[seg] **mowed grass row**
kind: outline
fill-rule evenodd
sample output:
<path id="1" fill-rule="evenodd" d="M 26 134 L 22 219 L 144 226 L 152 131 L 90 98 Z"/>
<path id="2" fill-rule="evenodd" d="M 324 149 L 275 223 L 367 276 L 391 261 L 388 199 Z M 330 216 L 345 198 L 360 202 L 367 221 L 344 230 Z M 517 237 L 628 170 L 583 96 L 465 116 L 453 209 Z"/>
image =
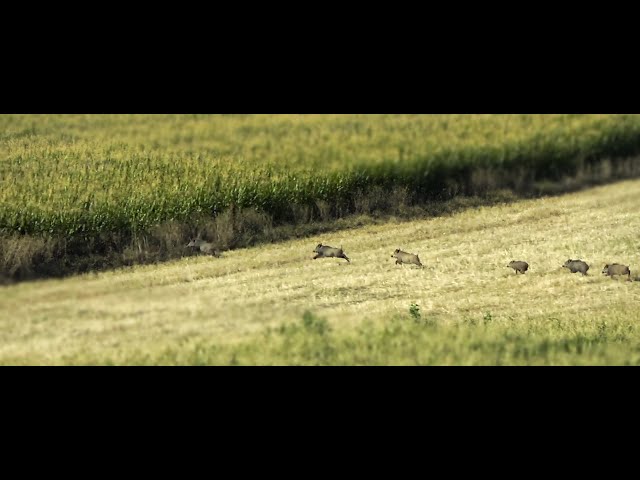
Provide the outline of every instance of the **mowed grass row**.
<path id="1" fill-rule="evenodd" d="M 479 365 L 640 364 L 640 236 L 640 180 L 622 182 L 568 195 L 467 210 L 451 216 L 408 222 L 396 222 L 337 232 L 323 238 L 311 238 L 226 252 L 222 258 L 191 257 L 157 266 L 141 266 L 60 280 L 29 282 L 2 288 L 0 299 L 0 364 L 149 364 L 153 365 L 236 364 Z M 313 259 L 313 250 L 319 242 L 344 248 L 352 263 L 339 259 Z M 630 265 L 634 281 L 614 280 L 599 273 L 606 262 Z M 409 265 L 399 266 L 391 256 L 396 247 L 419 255 L 424 268 Z M 588 276 L 570 273 L 561 266 L 568 258 L 585 260 L 591 267 Z M 531 266 L 524 276 L 505 266 L 512 260 L 526 260 Z"/>
<path id="2" fill-rule="evenodd" d="M 127 237 L 167 221 L 188 222 L 201 215 L 211 217 L 233 207 L 254 208 L 271 216 L 277 222 L 296 221 L 296 206 L 328 210 L 335 216 L 351 212 L 358 197 L 375 187 L 387 191 L 404 187 L 415 200 L 448 198 L 459 193 L 473 193 L 486 187 L 517 187 L 519 183 L 545 179 L 556 180 L 604 157 L 621 158 L 640 152 L 640 116 L 636 115 L 15 115 L 0 115 L 0 233 L 20 233 L 87 238 L 111 231 Z"/>

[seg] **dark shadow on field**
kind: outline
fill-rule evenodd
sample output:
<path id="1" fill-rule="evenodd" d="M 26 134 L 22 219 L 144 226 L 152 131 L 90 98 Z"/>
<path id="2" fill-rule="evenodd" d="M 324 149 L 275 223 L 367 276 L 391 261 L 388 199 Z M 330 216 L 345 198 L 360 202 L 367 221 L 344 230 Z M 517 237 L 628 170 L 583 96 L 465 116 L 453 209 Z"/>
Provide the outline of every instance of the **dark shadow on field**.
<path id="1" fill-rule="evenodd" d="M 0 235 L 0 284 L 47 278 L 58 278 L 89 272 L 96 272 L 127 266 L 158 263 L 200 253 L 186 246 L 190 238 L 199 237 L 214 244 L 217 250 L 223 251 L 298 238 L 315 237 L 309 240 L 314 245 L 318 235 L 361 226 L 385 223 L 392 219 L 407 221 L 454 214 L 470 208 L 515 202 L 519 200 L 561 195 L 620 180 L 640 177 L 640 156 L 584 161 L 572 174 L 562 174 L 550 166 L 548 171 L 516 169 L 477 168 L 452 172 L 437 179 L 421 183 L 414 180 L 404 185 L 377 185 L 370 188 L 354 190 L 332 202 L 318 200 L 306 205 L 291 204 L 284 215 L 277 218 L 256 209 L 232 207 L 213 218 L 205 216 L 195 217 L 186 222 L 167 222 L 144 232 L 126 234 L 119 232 L 105 233 L 93 238 L 41 237 L 11 233 Z M 225 261 L 212 257 L 210 261 Z M 411 182 L 415 182 L 415 188 L 410 188 Z"/>

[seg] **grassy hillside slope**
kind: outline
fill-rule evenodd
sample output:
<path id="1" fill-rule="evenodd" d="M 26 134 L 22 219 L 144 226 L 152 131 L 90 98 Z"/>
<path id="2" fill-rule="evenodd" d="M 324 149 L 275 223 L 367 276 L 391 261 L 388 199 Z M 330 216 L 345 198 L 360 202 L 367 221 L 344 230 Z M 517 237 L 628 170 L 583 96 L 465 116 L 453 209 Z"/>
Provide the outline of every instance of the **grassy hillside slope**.
<path id="1" fill-rule="evenodd" d="M 181 257 L 187 237 L 200 233 L 223 251 L 294 236 L 288 227 L 330 222 L 356 214 L 388 214 L 463 195 L 486 196 L 502 188 L 524 195 L 566 191 L 576 187 L 640 176 L 640 116 L 611 114 L 474 115 L 0 115 L 0 282 L 49 277 Z"/>
<path id="2" fill-rule="evenodd" d="M 465 211 L 452 216 L 404 223 L 400 222 L 342 231 L 327 238 L 312 238 L 227 252 L 223 258 L 191 257 L 158 266 L 144 266 L 59 280 L 36 281 L 1 288 L 0 300 L 0 364 L 496 364 L 640 364 L 640 281 L 613 280 L 600 274 L 603 264 L 615 262 L 630 264 L 634 279 L 640 274 L 640 181 L 626 181 L 574 194 Z M 336 259 L 311 260 L 313 248 L 320 242 L 343 247 L 352 263 Z M 390 255 L 397 247 L 419 254 L 425 267 L 397 266 Z M 580 258 L 592 265 L 588 277 L 572 274 L 560 266 L 569 258 Z M 511 260 L 526 260 L 532 265 L 528 273 L 516 276 L 506 265 Z"/>

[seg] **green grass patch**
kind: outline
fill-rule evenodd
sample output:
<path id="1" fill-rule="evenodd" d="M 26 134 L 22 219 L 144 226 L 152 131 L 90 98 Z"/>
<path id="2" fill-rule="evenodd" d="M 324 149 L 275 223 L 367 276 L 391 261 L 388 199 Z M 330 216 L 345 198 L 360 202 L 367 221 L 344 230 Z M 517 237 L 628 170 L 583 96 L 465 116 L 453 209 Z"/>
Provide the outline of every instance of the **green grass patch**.
<path id="1" fill-rule="evenodd" d="M 300 207 L 312 209 L 316 216 L 322 215 L 323 203 L 333 218 L 354 212 L 356 199 L 374 187 L 387 191 L 405 187 L 414 201 L 449 198 L 460 193 L 474 194 L 496 185 L 522 188 L 533 181 L 561 179 L 602 158 L 621 158 L 640 153 L 640 115 L 257 115 L 253 116 L 189 115 L 4 115 L 0 118 L 0 232 L 91 238 L 108 231 L 130 236 L 169 221 L 187 222 L 200 215 L 215 216 L 231 208 L 256 209 L 269 215 L 276 222 L 296 222 Z"/>
<path id="2" fill-rule="evenodd" d="M 249 340 L 233 345 L 199 342 L 194 345 L 177 345 L 158 352 L 154 355 L 133 353 L 117 361 L 110 360 L 108 351 L 103 358 L 75 360 L 73 356 L 64 360 L 69 363 L 147 365 L 308 365 L 312 366 L 369 365 L 482 365 L 489 366 L 512 365 L 640 365 L 640 329 L 630 311 L 607 315 L 600 318 L 578 315 L 569 322 L 561 322 L 557 318 L 545 316 L 531 317 L 520 323 L 514 323 L 507 318 L 487 313 L 476 316 L 444 321 L 436 318 L 425 321 L 417 321 L 416 310 L 413 306 L 406 316 L 392 316 L 383 322 L 363 321 L 359 327 L 351 331 L 332 329 L 326 319 L 307 311 L 298 322 L 283 323 L 279 327 L 271 328 Z"/>

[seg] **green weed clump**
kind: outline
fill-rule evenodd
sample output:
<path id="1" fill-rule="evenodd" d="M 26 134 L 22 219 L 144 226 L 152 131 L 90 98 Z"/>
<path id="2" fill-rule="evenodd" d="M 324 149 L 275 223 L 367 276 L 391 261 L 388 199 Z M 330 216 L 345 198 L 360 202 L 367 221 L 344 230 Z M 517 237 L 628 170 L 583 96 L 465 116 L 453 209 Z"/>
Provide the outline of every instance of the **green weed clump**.
<path id="1" fill-rule="evenodd" d="M 353 331 L 332 329 L 326 320 L 306 311 L 300 321 L 271 328 L 249 340 L 235 345 L 223 345 L 200 343 L 186 350 L 182 347 L 170 347 L 152 357 L 133 354 L 123 360 L 125 364 L 180 365 L 313 365 L 317 366 L 370 365 L 548 365 L 640 365 L 639 330 L 632 319 L 615 318 L 611 321 L 589 318 L 578 318 L 568 330 L 551 317 L 536 317 L 518 325 L 505 320 L 490 323 L 491 315 L 486 313 L 476 318 L 463 318 L 454 323 L 416 322 L 413 315 L 389 317 L 382 325 L 378 322 L 365 322 Z"/>

